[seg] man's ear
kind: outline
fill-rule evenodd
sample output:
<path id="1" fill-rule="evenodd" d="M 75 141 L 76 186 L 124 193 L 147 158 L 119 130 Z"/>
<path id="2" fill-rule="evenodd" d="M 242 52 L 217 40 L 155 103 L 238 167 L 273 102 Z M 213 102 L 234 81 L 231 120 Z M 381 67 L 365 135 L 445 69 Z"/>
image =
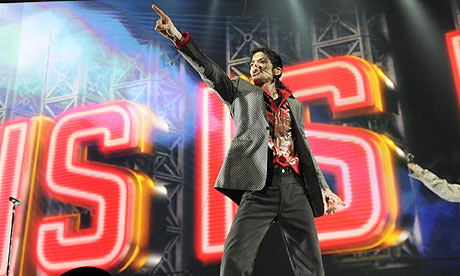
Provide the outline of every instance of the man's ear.
<path id="1" fill-rule="evenodd" d="M 277 67 L 273 69 L 273 72 L 274 76 L 280 76 L 282 72 L 282 69 L 279 67 Z"/>

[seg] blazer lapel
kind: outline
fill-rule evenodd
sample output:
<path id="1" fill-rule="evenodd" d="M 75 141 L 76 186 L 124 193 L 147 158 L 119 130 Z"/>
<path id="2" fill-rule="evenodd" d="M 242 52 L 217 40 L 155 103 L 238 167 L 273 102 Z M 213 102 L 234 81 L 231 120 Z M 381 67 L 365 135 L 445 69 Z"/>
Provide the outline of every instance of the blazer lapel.
<path id="1" fill-rule="evenodd" d="M 287 100 L 289 104 L 289 108 L 290 108 L 292 113 L 294 117 L 294 121 L 296 122 L 297 126 L 298 128 L 301 121 L 302 123 L 301 117 L 301 113 L 300 106 L 298 106 L 296 101 L 294 98 L 288 97 Z M 300 131 L 300 128 L 299 129 Z"/>

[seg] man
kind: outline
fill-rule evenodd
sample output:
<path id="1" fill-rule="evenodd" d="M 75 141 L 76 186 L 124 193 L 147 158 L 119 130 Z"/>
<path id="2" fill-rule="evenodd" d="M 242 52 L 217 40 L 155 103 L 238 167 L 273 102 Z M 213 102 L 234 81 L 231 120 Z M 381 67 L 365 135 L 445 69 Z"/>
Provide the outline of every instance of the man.
<path id="1" fill-rule="evenodd" d="M 313 216 L 322 216 L 326 204 L 326 214 L 333 214 L 340 204 L 345 205 L 329 188 L 310 150 L 304 133 L 303 106 L 281 82 L 282 66 L 280 55 L 267 48 L 256 49 L 251 58 L 251 75 L 254 85 L 240 78 L 230 79 L 222 69 L 202 53 L 187 33 L 179 33 L 170 18 L 157 7 L 151 5 L 161 18 L 156 23 L 155 30 L 175 43 L 177 49 L 228 107 L 236 125 L 235 135 L 215 184 L 215 188 L 235 201 L 239 206 L 224 246 L 220 275 L 236 276 L 243 275 L 251 275 L 255 258 L 260 244 L 273 221 L 278 221 L 281 229 L 291 265 L 295 274 L 299 276 L 312 275 L 324 275 L 319 245 Z"/>
<path id="2" fill-rule="evenodd" d="M 443 199 L 452 202 L 460 202 L 460 184 L 452 184 L 448 183 L 446 179 L 442 179 L 432 172 L 428 170 L 423 168 L 415 163 L 413 154 L 408 154 L 408 168 L 413 172 L 409 176 L 418 180 L 424 184 L 430 190 Z"/>

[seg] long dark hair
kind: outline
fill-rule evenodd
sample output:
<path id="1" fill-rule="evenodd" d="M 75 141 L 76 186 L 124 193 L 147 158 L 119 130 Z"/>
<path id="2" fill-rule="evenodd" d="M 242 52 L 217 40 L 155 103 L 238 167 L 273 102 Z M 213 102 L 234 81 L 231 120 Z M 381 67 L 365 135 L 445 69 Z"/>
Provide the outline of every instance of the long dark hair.
<path id="1" fill-rule="evenodd" d="M 253 50 L 252 51 L 250 56 L 250 60 L 252 60 L 253 55 L 258 52 L 261 52 L 265 54 L 272 64 L 274 69 L 275 68 L 277 67 L 281 68 L 281 72 L 283 68 L 283 65 L 282 60 L 279 54 L 273 50 L 267 47 L 260 47 Z M 275 87 L 278 89 L 282 89 L 288 91 L 292 93 L 292 92 L 280 79 L 282 72 L 279 75 L 274 75 Z"/>

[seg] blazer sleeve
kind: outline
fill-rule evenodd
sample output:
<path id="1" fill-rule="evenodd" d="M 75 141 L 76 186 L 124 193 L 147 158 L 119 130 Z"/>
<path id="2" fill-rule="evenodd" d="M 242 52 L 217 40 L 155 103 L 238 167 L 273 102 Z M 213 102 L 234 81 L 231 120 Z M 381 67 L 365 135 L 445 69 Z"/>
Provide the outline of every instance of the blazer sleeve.
<path id="1" fill-rule="evenodd" d="M 213 61 L 206 56 L 190 37 L 184 46 L 177 47 L 179 52 L 187 61 L 199 74 L 202 80 L 215 90 L 222 101 L 228 105 L 232 103 L 235 97 L 236 87 L 234 83 L 222 69 Z"/>
<path id="2" fill-rule="evenodd" d="M 460 184 L 454 184 L 448 183 L 446 179 L 442 179 L 435 174 L 428 170 L 423 168 L 416 164 L 410 166 L 413 172 L 410 176 L 420 181 L 429 189 L 437 195 L 445 200 L 452 202 L 460 202 Z"/>

